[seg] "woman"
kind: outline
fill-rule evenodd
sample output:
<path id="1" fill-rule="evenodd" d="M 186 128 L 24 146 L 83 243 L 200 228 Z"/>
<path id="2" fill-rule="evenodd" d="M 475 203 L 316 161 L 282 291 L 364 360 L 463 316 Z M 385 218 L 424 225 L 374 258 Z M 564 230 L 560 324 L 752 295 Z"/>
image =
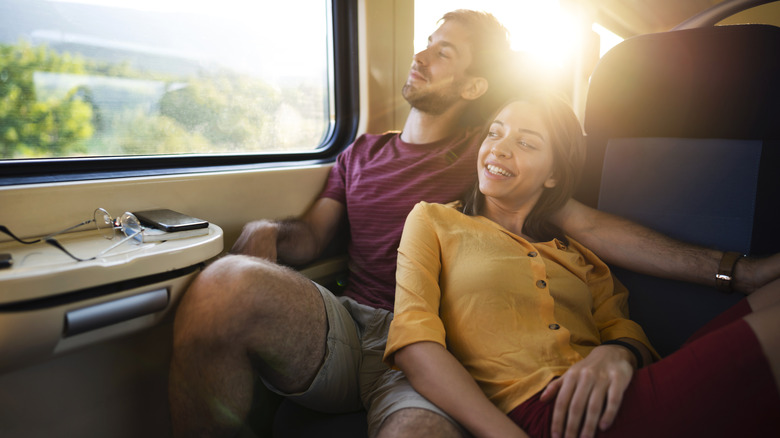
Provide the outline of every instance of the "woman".
<path id="1" fill-rule="evenodd" d="M 671 356 L 645 368 L 641 367 L 658 358 L 641 328 L 627 317 L 627 292 L 612 277 L 606 265 L 580 244 L 567 238 L 546 219 L 571 197 L 584 157 L 584 138 L 577 118 L 563 101 L 546 96 L 507 103 L 491 124 L 478 156 L 478 187 L 462 213 L 447 205 L 419 203 L 409 215 L 399 249 L 395 311 L 385 354 L 385 362 L 403 370 L 416 390 L 443 409 L 475 436 L 595 436 L 597 429 L 600 436 L 711 436 L 738 433 L 742 436 L 780 430 L 780 422 L 773 418 L 780 408 L 777 386 L 780 360 L 779 281 L 772 283 L 713 324 L 708 331 Z"/>

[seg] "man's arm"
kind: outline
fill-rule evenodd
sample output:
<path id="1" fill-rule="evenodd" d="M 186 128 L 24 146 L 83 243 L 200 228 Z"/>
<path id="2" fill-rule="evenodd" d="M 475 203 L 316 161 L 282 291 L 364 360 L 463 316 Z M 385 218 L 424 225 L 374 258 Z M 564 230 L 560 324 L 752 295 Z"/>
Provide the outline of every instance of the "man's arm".
<path id="1" fill-rule="evenodd" d="M 245 225 L 243 231 L 232 248 L 231 253 L 252 255 L 293 265 L 299 265 L 307 263 L 318 257 L 335 235 L 345 215 L 345 206 L 339 202 L 329 198 L 319 198 L 300 219 L 292 219 L 280 221 L 261 220 L 251 222 Z"/>
<path id="2" fill-rule="evenodd" d="M 586 246 L 608 263 L 638 272 L 659 277 L 686 281 L 715 287 L 716 282 L 715 278 L 724 252 L 679 241 L 623 218 L 593 209 L 572 199 L 553 218 L 554 222 L 569 235 Z M 742 259 L 737 263 L 732 286 L 735 291 L 750 293 L 764 284 L 780 276 L 780 253 L 764 259 Z"/>

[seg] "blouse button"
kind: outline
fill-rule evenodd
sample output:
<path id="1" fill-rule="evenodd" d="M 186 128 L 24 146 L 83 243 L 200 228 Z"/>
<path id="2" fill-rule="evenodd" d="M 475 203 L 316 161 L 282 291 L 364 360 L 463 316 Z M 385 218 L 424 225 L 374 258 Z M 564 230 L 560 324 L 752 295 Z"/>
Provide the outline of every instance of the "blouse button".
<path id="1" fill-rule="evenodd" d="M 547 285 L 546 281 L 542 280 L 538 280 L 536 283 L 537 287 L 541 289 L 545 288 Z"/>
<path id="2" fill-rule="evenodd" d="M 537 252 L 533 251 L 528 253 L 528 257 L 535 257 L 539 254 Z"/>
<path id="3" fill-rule="evenodd" d="M 556 323 L 555 323 L 547 325 L 549 326 L 547 327 L 552 330 L 556 330 L 560 329 L 560 325 Z"/>

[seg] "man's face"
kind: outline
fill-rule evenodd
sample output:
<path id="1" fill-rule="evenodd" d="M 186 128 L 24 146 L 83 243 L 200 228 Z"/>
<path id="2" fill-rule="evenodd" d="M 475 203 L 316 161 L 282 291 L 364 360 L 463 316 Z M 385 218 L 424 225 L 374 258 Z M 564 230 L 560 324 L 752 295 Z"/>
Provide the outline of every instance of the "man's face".
<path id="1" fill-rule="evenodd" d="M 456 22 L 448 21 L 438 28 L 429 38 L 427 48 L 414 55 L 409 75 L 402 91 L 403 96 L 411 106 L 423 112 L 433 114 L 441 114 L 455 103 L 462 99 L 461 92 L 468 77 L 466 70 L 470 65 L 472 57 L 466 30 L 463 26 Z"/>

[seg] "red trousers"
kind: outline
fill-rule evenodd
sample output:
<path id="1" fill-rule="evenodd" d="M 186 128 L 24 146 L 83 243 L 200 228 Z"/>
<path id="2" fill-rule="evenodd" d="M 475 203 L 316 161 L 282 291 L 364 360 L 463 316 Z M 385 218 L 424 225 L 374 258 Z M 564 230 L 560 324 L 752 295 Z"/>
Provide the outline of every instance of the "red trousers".
<path id="1" fill-rule="evenodd" d="M 780 436 L 780 399 L 769 364 L 753 331 L 742 318 L 751 311 L 745 299 L 695 333 L 678 351 L 659 361 L 637 371 L 626 391 L 616 420 L 606 432 L 598 431 L 597 437 L 628 437 L 632 438 L 651 437 L 757 437 Z M 549 437 L 554 402 L 546 403 L 539 401 L 540 392 L 508 414 L 521 428 L 534 438 Z"/>

